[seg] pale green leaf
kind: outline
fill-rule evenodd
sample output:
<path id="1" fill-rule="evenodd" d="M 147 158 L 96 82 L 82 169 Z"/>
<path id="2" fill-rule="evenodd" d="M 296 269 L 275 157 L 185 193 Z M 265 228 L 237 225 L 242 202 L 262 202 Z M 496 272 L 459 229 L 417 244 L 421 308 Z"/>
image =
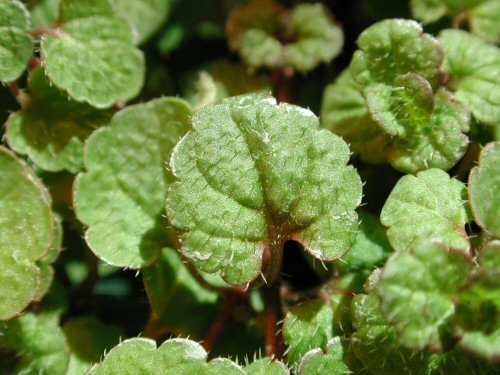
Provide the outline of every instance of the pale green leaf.
<path id="1" fill-rule="evenodd" d="M 291 308 L 286 315 L 283 324 L 283 340 L 288 346 L 288 358 L 289 364 L 295 367 L 301 357 L 307 352 L 312 349 L 318 348 L 325 349 L 329 339 L 331 339 L 333 331 L 333 312 L 330 305 L 320 300 L 310 300 Z"/>
<path id="2" fill-rule="evenodd" d="M 397 339 L 402 345 L 415 350 L 429 349 L 436 352 L 444 352 L 453 342 L 453 326 L 452 322 L 455 312 L 454 299 L 458 292 L 467 282 L 470 274 L 471 262 L 470 257 L 462 250 L 449 249 L 442 241 L 426 239 L 415 244 L 409 249 L 395 253 L 385 264 L 378 286 L 378 291 L 381 298 L 381 309 L 385 318 L 393 324 L 398 334 Z"/>
<path id="3" fill-rule="evenodd" d="M 21 1 L 15 0 L 0 0 L 0 81 L 8 82 L 17 80 L 23 73 L 33 53 L 33 42 L 29 33 L 30 29 L 30 15 L 28 11 Z"/>
<path id="4" fill-rule="evenodd" d="M 104 374 L 109 375 L 161 374 L 168 375 L 197 375 L 201 374 L 212 375 L 230 375 L 245 374 L 243 369 L 229 360 L 217 358 L 207 363 L 207 353 L 198 343 L 185 339 L 171 339 L 164 342 L 160 347 L 156 348 L 156 344 L 153 340 L 141 338 L 133 338 L 123 342 L 111 350 L 100 364 L 94 367 L 89 374 L 94 375 Z"/>
<path id="5" fill-rule="evenodd" d="M 59 315 L 44 313 L 37 314 L 29 312 L 6 322 L 0 322 L 0 348 L 7 348 L 15 351 L 18 361 L 16 368 L 16 374 L 40 374 L 65 375 L 68 365 L 69 357 L 68 350 L 65 344 L 65 338 L 63 333 L 59 326 Z"/>
<path id="6" fill-rule="evenodd" d="M 480 253 L 480 266 L 482 271 L 493 271 L 500 270 L 500 240 L 495 240 L 488 242 L 485 246 L 481 248 Z"/>
<path id="7" fill-rule="evenodd" d="M 44 26 L 50 25 L 58 19 L 59 14 L 59 10 L 60 0 L 41 0 L 36 2 L 30 7 L 30 11 L 32 18 L 32 23 L 33 27 Z"/>
<path id="8" fill-rule="evenodd" d="M 249 364 L 245 368 L 247 375 L 289 375 L 290 372 L 286 365 L 282 362 L 277 360 L 273 360 L 268 357 L 256 360 Z"/>
<path id="9" fill-rule="evenodd" d="M 360 203 L 361 183 L 357 171 L 347 165 L 349 154 L 348 146 L 338 137 L 325 130 L 318 130 L 318 119 L 312 112 L 289 104 L 276 105 L 275 99 L 265 96 L 249 95 L 231 98 L 214 105 L 204 107 L 192 117 L 193 129 L 178 144 L 171 158 L 171 168 L 178 180 L 171 186 L 167 206 L 168 215 L 179 236 L 182 253 L 199 269 L 212 273 L 220 271 L 227 282 L 235 285 L 249 282 L 260 276 L 263 253 L 270 257 L 270 265 L 262 271 L 268 281 L 273 282 L 278 275 L 284 243 L 288 240 L 298 241 L 316 258 L 327 261 L 340 257 L 353 243 L 357 226 L 357 216 L 354 209 Z"/>
<path id="10" fill-rule="evenodd" d="M 390 243 L 397 250 L 407 250 L 411 245 L 419 240 L 432 237 L 438 237 L 451 247 L 463 249 L 466 253 L 470 247 L 464 227 L 468 220 L 468 216 L 464 201 L 466 197 L 466 188 L 463 183 L 449 176 L 446 172 L 438 169 L 433 169 L 419 172 L 416 176 L 408 175 L 402 177 L 398 182 L 389 196 L 381 212 L 381 223 L 389 228 L 387 232 Z"/>
<path id="11" fill-rule="evenodd" d="M 441 64 L 443 59 L 443 52 L 437 40 L 428 34 L 424 33 L 420 24 L 412 20 L 396 19 L 390 19 L 381 21 L 371 26 L 361 33 L 357 41 L 359 50 L 354 53 L 350 66 L 350 70 L 355 81 L 365 86 L 377 83 L 393 86 L 398 86 L 395 82 L 397 77 L 410 73 L 418 74 L 430 83 L 433 88 L 437 88 L 441 84 L 442 78 Z"/>
<path id="12" fill-rule="evenodd" d="M 26 107 L 10 116 L 7 126 L 7 140 L 10 146 L 17 152 L 21 154 L 27 154 L 34 163 L 41 168 L 48 171 L 56 171 L 67 170 L 73 173 L 79 172 L 83 165 L 83 149 L 84 141 L 93 129 L 109 121 L 110 115 L 109 111 L 99 111 L 87 104 L 70 101 L 65 94 L 53 86 L 45 76 L 42 67 L 30 72 L 29 81 L 29 96 Z"/>
<path id="13" fill-rule="evenodd" d="M 98 108 L 106 108 L 120 102 L 124 102 L 136 96 L 142 87 L 144 76 L 144 64 L 142 52 L 133 46 L 132 32 L 126 21 L 116 15 L 108 0 L 61 0 L 60 27 L 50 34 L 43 37 L 41 44 L 41 56 L 46 73 L 52 82 L 58 87 L 67 91 L 74 100 L 87 103 Z"/>
<path id="14" fill-rule="evenodd" d="M 80 174 L 75 183 L 75 207 L 78 218 L 88 227 L 85 237 L 88 244 L 98 257 L 110 264 L 123 267 L 139 268 L 150 264 L 159 257 L 161 248 L 169 244 L 168 225 L 164 215 L 164 203 L 167 191 L 167 185 L 171 180 L 171 175 L 165 168 L 172 149 L 189 128 L 188 119 L 191 113 L 189 106 L 182 100 L 174 98 L 164 98 L 128 107 L 114 115 L 110 125 L 95 131 L 85 145 L 85 172 Z"/>
<path id="15" fill-rule="evenodd" d="M 0 301 L 0 319 L 8 319 L 18 314 L 36 297 L 41 282 L 39 269 L 36 262 L 47 256 L 54 240 L 54 220 L 51 209 L 51 200 L 47 190 L 31 170 L 21 161 L 6 149 L 0 146 Z"/>
<path id="16" fill-rule="evenodd" d="M 328 63 L 341 52 L 344 40 L 342 29 L 334 24 L 332 15 L 328 11 L 321 3 L 316 3 L 312 4 L 300 4 L 291 10 L 291 25 L 298 40 L 285 46 L 283 51 L 285 63 L 302 72 L 306 72 L 311 70 L 321 63 Z"/>
<path id="17" fill-rule="evenodd" d="M 153 265 L 142 270 L 144 284 L 151 306 L 154 312 L 156 325 L 168 327 L 179 336 L 202 339 L 207 332 L 211 322 L 216 318 L 218 294 L 202 287 L 189 271 L 180 258 L 175 249 L 167 248 L 162 251 L 162 257 Z"/>
<path id="18" fill-rule="evenodd" d="M 241 35 L 238 41 L 237 47 L 243 61 L 250 66 L 257 68 L 262 67 L 274 68 L 283 64 L 283 47 L 279 41 L 272 36 L 259 29 L 250 29 Z"/>
<path id="19" fill-rule="evenodd" d="M 386 136 L 377 124 L 371 117 L 364 97 L 360 87 L 353 79 L 349 70 L 344 70 L 333 84 L 328 85 L 325 89 L 322 101 L 321 114 L 320 118 L 322 126 L 331 130 L 343 138 L 349 145 L 352 151 L 359 154 L 362 161 L 373 164 L 378 164 L 386 162 L 387 158 L 386 151 Z"/>
<path id="20" fill-rule="evenodd" d="M 346 355 L 346 349 L 340 337 L 336 337 L 329 340 L 329 341 L 325 351 L 318 349 L 311 350 L 304 355 L 300 361 L 297 373 L 299 375 L 321 375 L 325 374 L 334 375 L 348 375 L 352 373 L 346 363 L 345 357 Z"/>
<path id="21" fill-rule="evenodd" d="M 478 166 L 473 168 L 469 176 L 469 182 L 468 186 L 470 203 L 474 219 L 487 233 L 495 237 L 500 238 L 500 148 L 500 142 L 492 142 L 483 148 L 480 157 Z"/>
<path id="22" fill-rule="evenodd" d="M 412 14 L 415 18 L 420 20 L 425 23 L 429 23 L 434 22 L 446 15 L 447 9 L 446 2 L 442 0 L 410 0 L 411 10 Z"/>
<path id="23" fill-rule="evenodd" d="M 439 35 L 439 40 L 445 52 L 444 70 L 449 74 L 450 80 L 447 85 L 455 94 L 456 98 L 466 104 L 476 119 L 487 125 L 499 127 L 500 121 L 500 50 L 497 46 L 490 44 L 471 34 L 460 30 L 444 30 Z"/>
<path id="24" fill-rule="evenodd" d="M 500 0 L 484 0 L 482 1 L 478 1 L 478 5 L 471 9 L 469 13 L 470 17 L 469 21 L 471 32 L 492 43 L 500 43 L 500 24 L 499 20 L 500 14 Z"/>
<path id="25" fill-rule="evenodd" d="M 371 85 L 365 89 L 366 98 L 371 115 L 386 134 L 388 159 L 394 168 L 407 173 L 414 173 L 420 170 L 431 168 L 438 168 L 447 170 L 454 166 L 466 151 L 468 144 L 468 138 L 464 133 L 469 131 L 470 115 L 467 109 L 460 103 L 454 100 L 451 94 L 445 90 L 440 88 L 434 96 L 430 84 L 420 76 L 412 74 L 397 77 L 394 81 L 395 87 L 381 84 Z"/>

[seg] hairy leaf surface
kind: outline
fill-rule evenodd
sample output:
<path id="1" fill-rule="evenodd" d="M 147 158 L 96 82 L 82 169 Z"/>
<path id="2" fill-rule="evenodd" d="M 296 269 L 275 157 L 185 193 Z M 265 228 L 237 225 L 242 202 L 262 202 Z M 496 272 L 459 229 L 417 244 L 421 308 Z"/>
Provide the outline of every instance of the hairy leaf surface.
<path id="1" fill-rule="evenodd" d="M 337 337 L 330 339 L 325 351 L 318 349 L 311 350 L 304 355 L 300 361 L 297 373 L 299 375 L 318 375 L 323 374 L 340 375 L 352 373 L 351 372 L 345 360 L 346 351 L 340 337 Z"/>

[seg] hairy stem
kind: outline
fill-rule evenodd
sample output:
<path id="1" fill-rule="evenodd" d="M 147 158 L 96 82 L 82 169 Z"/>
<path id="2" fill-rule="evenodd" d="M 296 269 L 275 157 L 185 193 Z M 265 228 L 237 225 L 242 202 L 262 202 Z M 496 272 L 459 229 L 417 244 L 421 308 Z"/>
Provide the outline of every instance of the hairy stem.
<path id="1" fill-rule="evenodd" d="M 266 288 L 267 287 L 262 288 L 262 292 L 265 306 L 264 314 L 265 326 L 265 337 L 266 341 L 265 350 L 267 356 L 281 359 L 284 357 L 285 349 L 282 336 L 282 329 L 283 313 L 281 307 L 281 299 L 279 282 L 270 287 Z"/>

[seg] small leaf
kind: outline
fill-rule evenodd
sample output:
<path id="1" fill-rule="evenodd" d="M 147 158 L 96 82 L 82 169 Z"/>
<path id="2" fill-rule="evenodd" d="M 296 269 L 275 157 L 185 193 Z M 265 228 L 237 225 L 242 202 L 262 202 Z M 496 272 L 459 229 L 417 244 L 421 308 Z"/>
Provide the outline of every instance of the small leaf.
<path id="1" fill-rule="evenodd" d="M 59 15 L 59 10 L 60 0 L 37 0 L 32 6 L 31 4 L 30 10 L 32 18 L 32 27 L 45 26 L 51 24 L 57 20 Z M 33 3 L 31 0 L 30 3 Z"/>
<path id="2" fill-rule="evenodd" d="M 31 312 L 29 312 L 6 322 L 0 322 L 0 348 L 8 348 L 15 351 L 19 361 L 16 367 L 16 374 L 40 374 L 65 375 L 68 365 L 69 355 L 65 343 L 65 338 L 63 333 L 59 326 L 59 315 L 43 313 L 36 315 Z"/>
<path id="3" fill-rule="evenodd" d="M 320 349 L 315 349 L 308 352 L 302 357 L 298 366 L 297 375 L 320 375 L 324 374 L 335 375 L 346 375 L 352 373 L 347 365 L 344 357 L 346 356 L 344 345 L 340 337 L 336 337 L 329 340 L 325 353 Z"/>
<path id="4" fill-rule="evenodd" d="M 169 327 L 177 335 L 187 336 L 196 339 L 201 339 L 206 333 L 217 312 L 216 303 L 218 299 L 217 293 L 208 290 L 201 286 L 191 274 L 183 263 L 174 249 L 168 248 L 162 250 L 162 257 L 153 265 L 142 270 L 145 288 L 152 308 L 154 312 L 157 325 Z"/>
<path id="5" fill-rule="evenodd" d="M 132 0 L 111 0 L 111 3 L 117 14 L 121 16 L 129 22 L 133 31 L 134 40 L 136 44 L 141 44 L 151 37 L 165 21 L 169 12 L 173 0 L 144 0 L 140 1 Z"/>
<path id="6" fill-rule="evenodd" d="M 500 240 L 489 241 L 481 250 L 480 255 L 480 269 L 483 271 L 495 271 L 500 269 Z"/>
<path id="7" fill-rule="evenodd" d="M 182 100 L 174 98 L 164 98 L 128 107 L 114 115 L 110 125 L 96 131 L 88 140 L 85 147 L 85 162 L 86 172 L 80 173 L 75 182 L 75 207 L 78 218 L 88 227 L 85 237 L 88 244 L 98 257 L 110 264 L 121 267 L 139 268 L 150 264 L 159 257 L 161 249 L 169 243 L 166 220 L 163 216 L 163 206 L 171 176 L 165 169 L 171 151 L 176 143 L 188 129 L 188 118 L 191 113 L 189 106 Z"/>
<path id="8" fill-rule="evenodd" d="M 500 122 L 500 49 L 496 46 L 485 42 L 479 38 L 467 32 L 458 30 L 444 30 L 438 36 L 445 52 L 444 70 L 449 74 L 450 80 L 447 85 L 455 94 L 456 98 L 466 104 L 476 119 L 485 124 L 498 127 Z"/>
<path id="9" fill-rule="evenodd" d="M 108 0 L 61 0 L 60 28 L 56 29 L 52 34 L 43 36 L 41 44 L 41 56 L 46 73 L 52 82 L 58 87 L 67 91 L 74 100 L 81 102 L 86 102 L 97 108 L 107 108 L 117 103 L 126 101 L 136 96 L 139 92 L 143 84 L 144 74 L 144 62 L 142 52 L 132 46 L 132 33 L 128 24 L 116 14 Z"/>
<path id="10" fill-rule="evenodd" d="M 167 340 L 158 348 L 153 340 L 141 338 L 133 338 L 123 342 L 111 350 L 100 364 L 91 369 L 89 374 L 93 375 L 106 374 L 117 374 L 130 375 L 139 373 L 152 374 L 179 375 L 177 374 L 194 375 L 204 374 L 211 375 L 233 375 L 245 373 L 243 369 L 229 360 L 217 358 L 207 363 L 207 354 L 200 344 L 193 341 L 179 338 Z"/>
<path id="11" fill-rule="evenodd" d="M 343 46 L 344 38 L 343 32 L 338 26 L 333 23 L 333 17 L 321 3 L 315 3 L 313 4 L 299 4 L 291 11 L 291 25 L 296 35 L 297 41 L 293 43 L 286 45 L 283 50 L 285 63 L 302 72 L 306 72 L 313 69 L 321 63 L 328 63 L 341 52 Z"/>
<path id="12" fill-rule="evenodd" d="M 431 23 L 436 21 L 446 15 L 447 9 L 446 0 L 410 0 L 411 10 L 412 14 L 415 18 L 420 20 L 426 23 Z"/>
<path id="13" fill-rule="evenodd" d="M 361 183 L 356 170 L 347 165 L 349 153 L 346 143 L 326 130 L 318 130 L 318 120 L 311 111 L 288 104 L 277 105 L 272 97 L 249 95 L 227 99 L 217 104 L 203 108 L 192 117 L 193 129 L 178 144 L 171 157 L 171 168 L 178 180 L 171 186 L 167 203 L 167 213 L 180 238 L 182 253 L 200 270 L 212 273 L 220 271 L 226 282 L 233 284 L 242 284 L 254 280 L 261 272 L 263 253 L 269 258 L 269 264 L 263 271 L 265 277 L 271 284 L 278 275 L 284 244 L 288 240 L 298 241 L 316 258 L 326 261 L 338 258 L 353 244 L 357 225 L 357 216 L 353 210 L 360 203 Z"/>
<path id="14" fill-rule="evenodd" d="M 500 189 L 500 142 L 492 142 L 483 148 L 480 157 L 478 166 L 473 168 L 469 176 L 469 185 L 468 183 L 470 204 L 474 218 L 477 224 L 489 234 L 500 239 Z"/>
<path id="15" fill-rule="evenodd" d="M 289 310 L 285 317 L 283 324 L 283 340 L 288 346 L 288 358 L 289 364 L 295 367 L 301 357 L 307 352 L 312 349 L 319 348 L 326 348 L 328 341 L 332 336 L 333 328 L 333 315 L 332 308 L 327 304 L 319 300 L 310 300 L 296 306 Z"/>
<path id="16" fill-rule="evenodd" d="M 93 363 L 98 363 L 104 353 L 112 348 L 119 343 L 120 337 L 123 333 L 118 327 L 106 325 L 102 324 L 94 318 L 89 316 L 85 316 L 68 320 L 62 328 L 69 348 L 70 354 L 68 369 L 65 375 L 77 375 L 86 373 L 90 368 Z"/>
<path id="17" fill-rule="evenodd" d="M 324 91 L 320 118 L 322 126 L 331 130 L 343 138 L 349 144 L 352 151 L 359 154 L 362 161 L 373 164 L 378 164 L 386 162 L 387 158 L 386 151 L 386 136 L 374 120 L 372 119 L 360 87 L 352 78 L 349 70 L 344 70 L 333 84 L 328 85 Z"/>
<path id="18" fill-rule="evenodd" d="M 22 75 L 33 52 L 33 42 L 29 33 L 30 29 L 30 15 L 24 4 L 17 0 L 0 0 L 0 81 L 5 82 L 15 81 Z"/>
<path id="19" fill-rule="evenodd" d="M 6 149 L 0 146 L 0 205 L 0 319 L 8 319 L 18 314 L 36 297 L 41 282 L 37 262 L 47 256 L 52 245 L 54 237 L 53 218 L 49 193 L 34 173 L 21 161 Z"/>
<path id="20" fill-rule="evenodd" d="M 460 103 L 455 101 L 449 92 L 441 88 L 434 96 L 429 83 L 420 76 L 414 74 L 402 75 L 394 80 L 395 87 L 380 84 L 368 86 L 365 91 L 367 103 L 373 118 L 388 136 L 388 159 L 394 168 L 407 173 L 414 173 L 420 170 L 431 168 L 439 168 L 447 170 L 454 166 L 466 151 L 468 144 L 468 138 L 464 133 L 469 130 L 470 116 L 468 110 Z"/>
<path id="21" fill-rule="evenodd" d="M 411 20 L 395 19 L 381 21 L 371 26 L 361 33 L 357 42 L 360 49 L 354 53 L 350 66 L 350 70 L 355 81 L 364 86 L 377 83 L 393 86 L 398 86 L 395 82 L 397 77 L 411 73 L 420 75 L 435 89 L 441 84 L 442 76 L 441 65 L 443 58 L 443 52 L 437 40 L 428 34 L 424 33 L 420 24 Z"/>
<path id="22" fill-rule="evenodd" d="M 387 261 L 378 284 L 378 290 L 381 297 L 381 307 L 384 317 L 395 326 L 398 336 L 398 341 L 404 346 L 417 350 L 427 348 L 440 353 L 447 350 L 453 342 L 453 329 L 452 320 L 455 314 L 454 297 L 467 281 L 470 275 L 471 259 L 461 250 L 450 249 L 442 242 L 434 240 L 424 240 L 415 244 L 411 249 L 396 253 Z"/>
<path id="23" fill-rule="evenodd" d="M 7 139 L 10 146 L 17 152 L 21 154 L 27 154 L 34 163 L 41 168 L 48 171 L 56 171 L 67 170 L 73 173 L 80 171 L 83 165 L 83 142 L 93 129 L 110 120 L 110 115 L 108 111 L 98 111 L 86 104 L 69 101 L 66 94 L 56 89 L 45 76 L 42 68 L 38 68 L 30 73 L 28 84 L 30 92 L 27 106 L 10 117 L 7 126 Z"/>
<path id="24" fill-rule="evenodd" d="M 252 363 L 248 364 L 245 368 L 247 375 L 289 375 L 290 372 L 286 365 L 282 362 L 277 360 L 272 361 L 270 357 L 266 357 L 261 359 L 253 361 Z"/>
<path id="25" fill-rule="evenodd" d="M 464 226 L 468 221 L 467 209 L 464 205 L 466 190 L 464 184 L 454 178 L 450 178 L 446 172 L 438 169 L 431 169 L 426 171 L 419 172 L 416 176 L 408 175 L 402 177 L 398 182 L 389 196 L 381 212 L 381 223 L 388 227 L 387 235 L 392 246 L 399 251 L 407 249 L 414 243 L 425 238 L 437 237 L 444 241 L 448 246 L 468 252 L 470 247 Z"/>
<path id="26" fill-rule="evenodd" d="M 500 25 L 498 21 L 498 16 L 500 13 L 500 2 L 497 0 L 483 0 L 482 2 L 470 10 L 470 28 L 472 32 L 487 41 L 496 44 L 500 43 Z"/>
<path id="27" fill-rule="evenodd" d="M 250 29 L 242 34 L 238 42 L 237 47 L 244 62 L 250 66 L 257 68 L 262 67 L 273 68 L 283 64 L 283 48 L 281 44 L 278 40 L 261 30 L 255 29 Z"/>

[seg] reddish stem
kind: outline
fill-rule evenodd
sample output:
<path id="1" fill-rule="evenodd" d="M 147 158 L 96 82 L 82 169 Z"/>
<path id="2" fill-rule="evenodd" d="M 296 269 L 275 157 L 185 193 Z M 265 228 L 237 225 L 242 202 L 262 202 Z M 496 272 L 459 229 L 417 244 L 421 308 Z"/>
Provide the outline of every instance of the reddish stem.
<path id="1" fill-rule="evenodd" d="M 265 309 L 264 313 L 266 346 L 265 347 L 266 355 L 270 357 L 275 357 L 281 360 L 284 356 L 285 350 L 281 331 L 282 327 L 283 314 L 281 308 L 281 300 L 279 283 L 278 283 L 272 287 L 262 289 L 262 292 L 264 300 Z"/>
<path id="2" fill-rule="evenodd" d="M 12 96 L 17 99 L 17 98 L 20 93 L 19 87 L 16 82 L 9 82 L 7 85 L 7 87 Z"/>
<path id="3" fill-rule="evenodd" d="M 291 87 L 292 79 L 294 75 L 294 70 L 290 67 L 286 67 L 282 68 L 277 68 L 273 70 L 271 76 L 272 84 L 275 90 L 275 95 L 279 103 L 283 102 L 290 103 L 292 102 Z"/>

